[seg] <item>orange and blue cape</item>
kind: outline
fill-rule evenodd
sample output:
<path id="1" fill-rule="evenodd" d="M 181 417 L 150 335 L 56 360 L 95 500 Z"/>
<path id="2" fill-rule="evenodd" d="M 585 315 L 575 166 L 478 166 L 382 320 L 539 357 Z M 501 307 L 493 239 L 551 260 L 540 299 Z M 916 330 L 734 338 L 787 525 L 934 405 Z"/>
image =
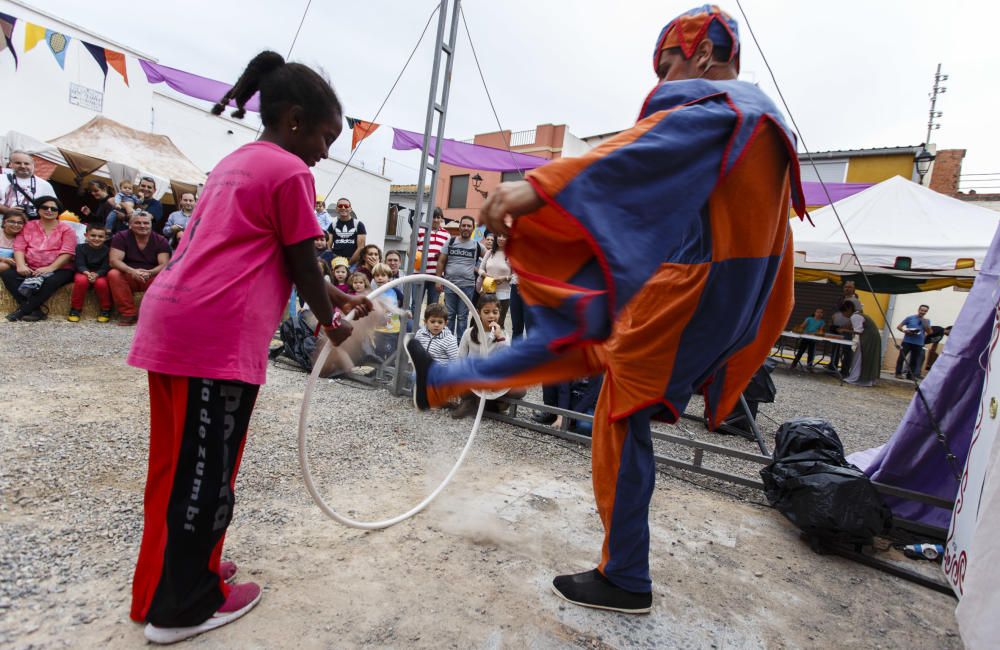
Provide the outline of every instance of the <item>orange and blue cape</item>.
<path id="1" fill-rule="evenodd" d="M 559 159 L 529 173 L 527 179 L 546 203 L 543 208 L 516 221 L 507 247 L 534 325 L 528 338 L 548 340 L 547 352 L 558 356 L 582 347 L 599 357 L 611 389 L 611 420 L 615 420 L 660 402 L 667 408 L 670 421 L 678 417 L 695 391 L 705 395 L 707 416 L 713 425 L 729 413 L 785 324 L 792 305 L 793 262 L 789 206 L 801 217 L 805 215 L 794 138 L 775 106 L 756 86 L 743 82 L 696 79 L 662 83 L 648 95 L 636 124 L 580 157 Z"/>

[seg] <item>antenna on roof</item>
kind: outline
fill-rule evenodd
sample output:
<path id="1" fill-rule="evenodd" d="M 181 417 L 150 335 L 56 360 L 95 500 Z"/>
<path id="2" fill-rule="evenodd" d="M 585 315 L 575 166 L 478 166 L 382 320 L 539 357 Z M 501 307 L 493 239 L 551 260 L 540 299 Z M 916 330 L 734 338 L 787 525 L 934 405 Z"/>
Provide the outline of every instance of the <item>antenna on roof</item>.
<path id="1" fill-rule="evenodd" d="M 930 99 L 930 108 L 927 134 L 925 139 L 925 143 L 930 144 L 932 131 L 936 130 L 941 128 L 941 124 L 936 121 L 943 116 L 942 112 L 936 110 L 936 104 L 938 97 L 946 92 L 947 88 L 941 85 L 942 82 L 947 81 L 949 76 L 941 73 L 941 65 L 939 62 L 934 79 L 934 83 L 932 91 L 929 95 Z"/>

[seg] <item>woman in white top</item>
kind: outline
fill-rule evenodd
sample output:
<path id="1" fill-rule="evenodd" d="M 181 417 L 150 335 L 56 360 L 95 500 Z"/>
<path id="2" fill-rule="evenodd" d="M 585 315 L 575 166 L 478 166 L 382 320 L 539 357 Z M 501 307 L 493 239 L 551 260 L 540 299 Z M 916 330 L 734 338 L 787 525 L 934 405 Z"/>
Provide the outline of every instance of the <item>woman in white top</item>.
<path id="1" fill-rule="evenodd" d="M 500 304 L 499 324 L 503 328 L 510 303 L 512 270 L 505 252 L 507 236 L 503 234 L 497 234 L 492 249 L 482 259 L 478 273 L 477 290 L 481 293 L 495 293 Z M 492 292 L 486 280 L 488 278 L 493 279 Z"/>

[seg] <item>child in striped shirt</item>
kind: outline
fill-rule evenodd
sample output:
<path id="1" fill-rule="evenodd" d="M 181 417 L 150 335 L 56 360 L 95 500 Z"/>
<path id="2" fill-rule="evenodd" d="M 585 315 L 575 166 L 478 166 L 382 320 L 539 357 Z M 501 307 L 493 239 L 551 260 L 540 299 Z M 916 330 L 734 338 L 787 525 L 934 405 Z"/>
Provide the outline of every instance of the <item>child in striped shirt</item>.
<path id="1" fill-rule="evenodd" d="M 424 317 L 424 326 L 419 329 L 413 337 L 435 361 L 444 365 L 458 358 L 458 346 L 456 337 L 446 326 L 448 315 L 448 310 L 443 304 L 433 303 L 426 307 Z"/>

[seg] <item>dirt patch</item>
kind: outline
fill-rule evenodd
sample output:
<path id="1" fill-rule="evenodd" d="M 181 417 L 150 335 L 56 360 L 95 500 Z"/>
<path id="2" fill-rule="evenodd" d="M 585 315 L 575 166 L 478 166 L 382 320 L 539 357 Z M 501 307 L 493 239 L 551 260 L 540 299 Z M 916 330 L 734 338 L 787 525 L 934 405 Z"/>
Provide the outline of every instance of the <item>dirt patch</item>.
<path id="1" fill-rule="evenodd" d="M 811 648 L 816 647 L 959 648 L 952 599 L 843 560 L 813 554 L 777 513 L 756 503 L 662 475 L 654 495 L 650 517 L 655 610 L 649 616 L 630 617 L 572 607 L 549 593 L 552 576 L 594 567 L 603 537 L 591 494 L 589 462 L 583 449 L 488 421 L 467 463 L 440 500 L 412 520 L 378 533 L 350 530 L 325 519 L 307 497 L 298 472 L 294 433 L 305 375 L 273 368 L 255 414 L 238 482 L 236 515 L 227 539 L 226 555 L 241 566 L 241 577 L 263 583 L 266 594 L 257 609 L 241 621 L 188 643 L 205 647 L 541 647 Z M 0 441 L 4 451 L 0 475 L 0 646 L 132 648 L 143 643 L 142 627 L 127 620 L 131 572 L 141 531 L 148 412 L 144 374 L 122 363 L 130 332 L 94 325 L 42 324 L 3 326 L 0 348 L 7 369 L 0 381 L 7 406 Z M 414 505 L 443 474 L 467 436 L 469 421 L 456 422 L 441 414 L 415 415 L 404 399 L 329 383 L 331 407 L 317 417 L 314 452 L 325 495 L 359 516 L 388 516 Z"/>

